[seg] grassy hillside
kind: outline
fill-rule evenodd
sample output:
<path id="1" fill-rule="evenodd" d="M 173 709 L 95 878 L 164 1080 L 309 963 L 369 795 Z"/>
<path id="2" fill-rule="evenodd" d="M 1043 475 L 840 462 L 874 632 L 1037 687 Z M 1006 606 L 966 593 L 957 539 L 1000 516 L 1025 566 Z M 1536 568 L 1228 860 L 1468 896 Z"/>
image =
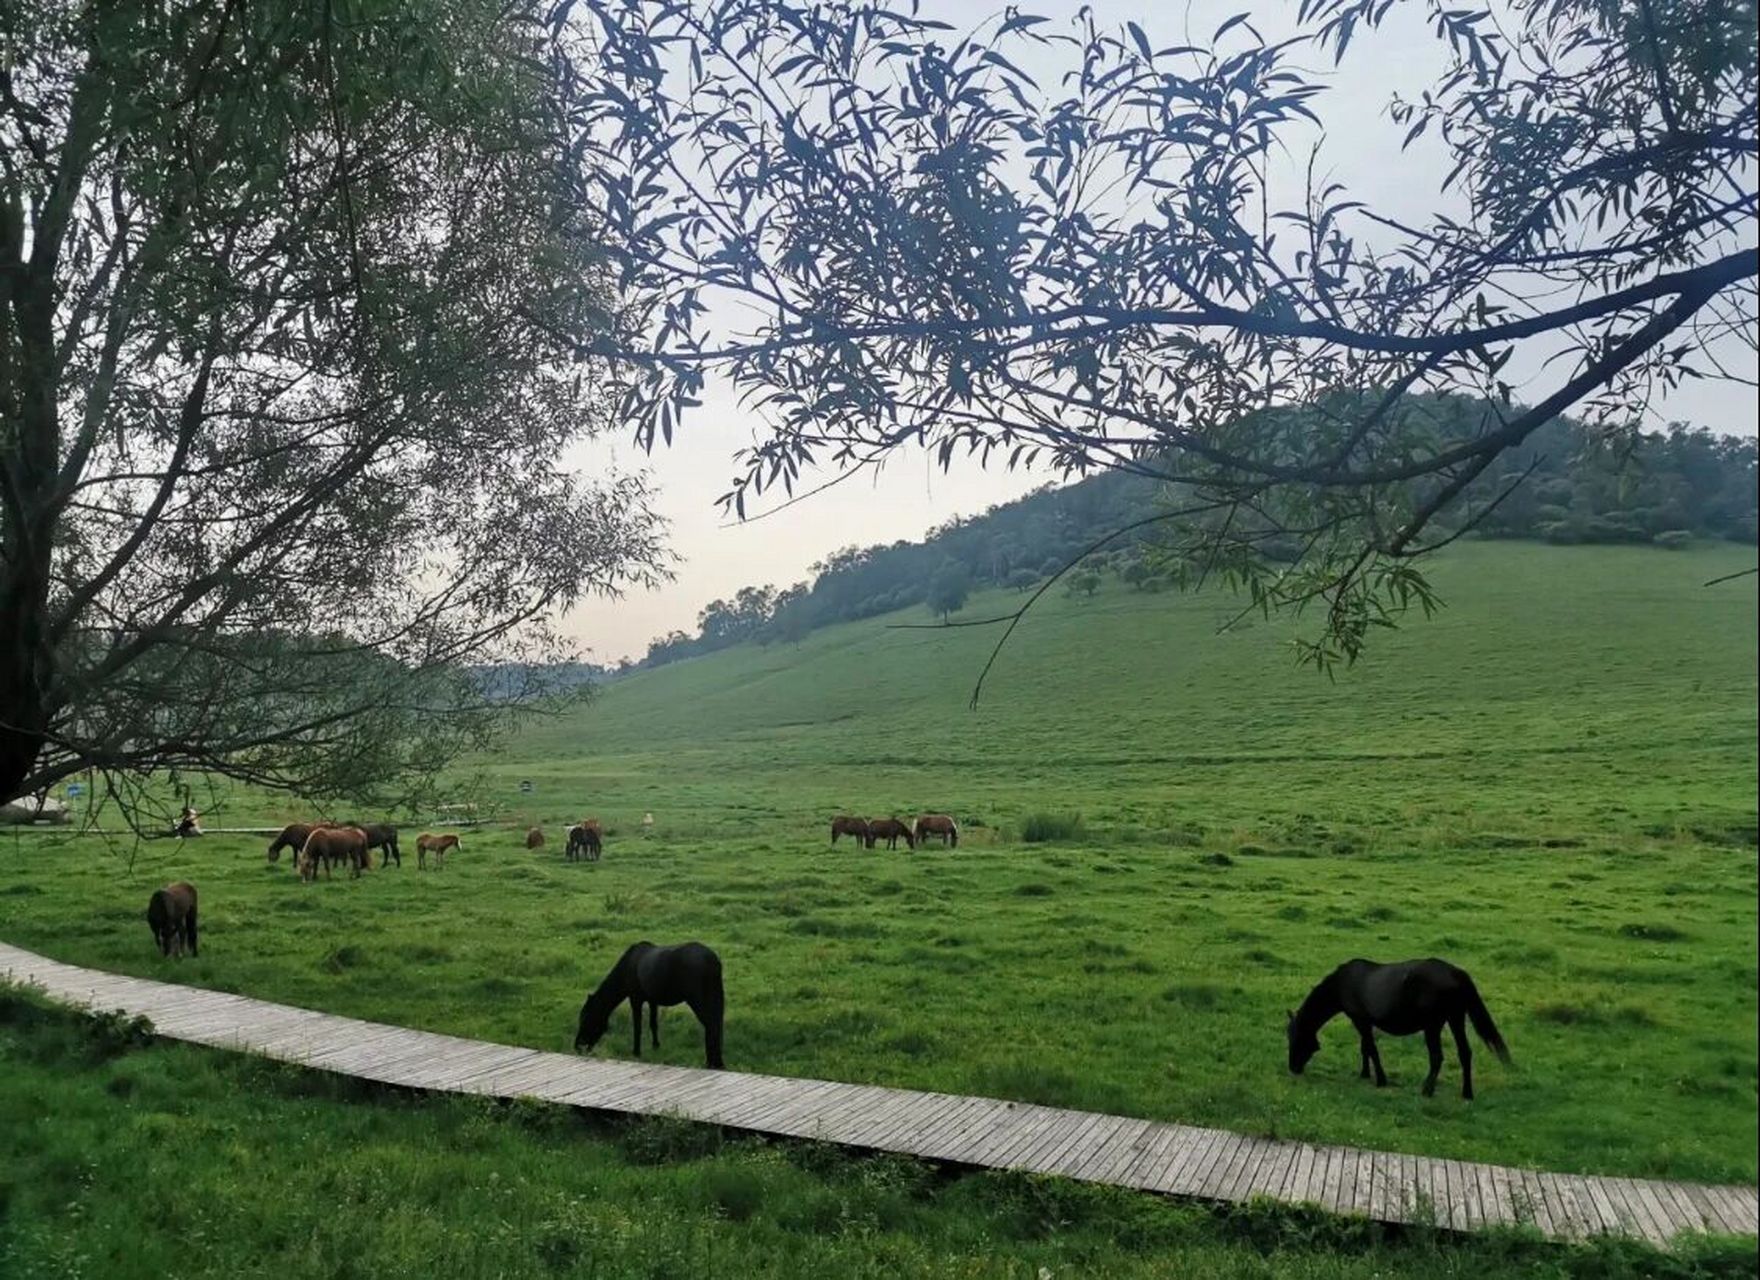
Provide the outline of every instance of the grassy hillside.
<path id="1" fill-rule="evenodd" d="M 1752 578 L 1707 591 L 1700 583 L 1752 560 L 1745 553 L 1473 546 L 1436 566 L 1447 611 L 1380 639 L 1366 663 L 1331 682 L 1290 665 L 1287 620 L 1217 636 L 1233 601 L 1106 591 L 1090 602 L 1054 598 L 1015 636 L 977 713 L 964 703 L 992 634 L 838 627 L 794 647 L 736 650 L 621 681 L 583 713 L 540 725 L 487 767 L 511 827 L 466 834 L 466 851 L 441 876 L 405 868 L 308 888 L 242 837 L 148 847 L 131 869 L 89 838 L 25 836 L 0 840 L 0 936 L 61 958 L 517 1043 L 565 1045 L 580 998 L 628 941 L 700 937 L 721 949 L 728 970 L 730 1067 L 982 1093 L 1396 1149 L 1591 1171 L 1753 1180 L 1756 1148 L 1756 595 Z M 1334 1026 L 1305 1078 L 1284 1070 L 1283 1012 L 1342 959 L 1442 954 L 1473 971 L 1517 1058 L 1512 1070 L 1479 1055 L 1479 1101 L 1461 1104 L 1452 1053 L 1436 1099 L 1420 1098 L 1421 1044 L 1386 1043 L 1391 1089 L 1360 1084 L 1348 1032 Z M 953 811 L 968 827 L 958 851 L 867 852 L 828 843 L 828 817 L 836 811 Z M 200 884 L 207 932 L 201 960 L 170 965 L 153 955 L 140 913 L 149 887 L 176 875 Z M 590 811 L 614 828 L 603 864 L 563 864 L 560 824 Z M 686 1013 L 671 1015 L 661 1061 L 701 1062 L 701 1037 Z M 1021 838 L 1031 814 L 1081 815 L 1074 835 L 1045 845 Z M 547 825 L 552 844 L 528 854 L 517 837 L 529 820 Z M 599 1052 L 627 1053 L 625 1014 Z M 1004 602 L 975 599 L 968 618 Z"/>
<path id="2" fill-rule="evenodd" d="M 1668 826 L 1740 827 L 1754 816 L 1756 626 L 1754 580 L 1702 588 L 1703 580 L 1752 562 L 1752 552 L 1728 549 L 1677 555 L 1642 549 L 1558 549 L 1475 544 L 1435 566 L 1446 609 L 1377 638 L 1365 662 L 1329 680 L 1293 666 L 1286 642 L 1301 620 L 1250 621 L 1218 635 L 1241 603 L 1232 595 L 1147 596 L 1115 586 L 1089 601 L 1048 595 L 1004 650 L 975 713 L 965 704 L 997 629 L 898 631 L 887 624 L 930 621 L 922 611 L 827 630 L 797 646 L 743 647 L 617 682 L 588 711 L 529 732 L 508 768 L 539 783 L 534 809 L 561 818 L 579 801 L 618 817 L 663 808 L 671 824 L 721 829 L 754 812 L 806 831 L 822 828 L 830 810 L 946 809 L 1003 828 L 1031 809 L 1076 809 L 1111 835 L 1246 830 L 1277 837 L 1304 814 L 1367 829 L 1396 843 L 1421 818 L 1426 836 L 1514 828 L 1600 839 Z M 975 597 L 958 620 L 987 617 L 1019 603 L 1013 592 Z"/>

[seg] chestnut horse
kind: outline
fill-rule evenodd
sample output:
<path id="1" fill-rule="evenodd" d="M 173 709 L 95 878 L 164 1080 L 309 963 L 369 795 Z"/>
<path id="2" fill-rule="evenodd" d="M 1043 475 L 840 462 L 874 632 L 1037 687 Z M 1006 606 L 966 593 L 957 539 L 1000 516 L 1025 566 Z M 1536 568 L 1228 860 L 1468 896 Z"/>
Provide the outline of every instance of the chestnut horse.
<path id="1" fill-rule="evenodd" d="M 871 849 L 875 847 L 877 842 L 883 839 L 887 841 L 889 849 L 896 849 L 898 839 L 902 837 L 909 848 L 915 848 L 915 841 L 909 825 L 894 818 L 872 819 L 868 825 L 867 847 Z"/>
<path id="2" fill-rule="evenodd" d="M 831 826 L 831 843 L 835 845 L 840 835 L 848 835 L 854 837 L 860 845 L 868 844 L 869 824 L 866 818 L 844 815 L 840 815 L 833 818 Z"/>
<path id="3" fill-rule="evenodd" d="M 194 886 L 186 882 L 176 882 L 155 891 L 151 896 L 146 917 L 162 955 L 169 957 L 182 954 L 186 947 L 191 956 L 197 956 L 197 895 Z"/>
<path id="4" fill-rule="evenodd" d="M 959 839 L 958 825 L 952 817 L 944 814 L 925 814 L 918 817 L 915 827 L 915 838 L 919 844 L 924 843 L 929 835 L 939 835 L 942 839 L 943 844 L 957 847 Z"/>
<path id="5" fill-rule="evenodd" d="M 449 833 L 437 834 L 423 832 L 417 839 L 418 869 L 426 870 L 426 858 L 431 852 L 434 856 L 436 870 L 443 870 L 445 854 L 450 850 L 461 850 L 462 846 L 458 835 Z"/>
<path id="6" fill-rule="evenodd" d="M 370 866 L 368 838 L 366 832 L 357 827 L 339 827 L 316 827 L 308 836 L 300 852 L 298 865 L 302 880 L 309 882 L 315 880 L 319 862 L 323 862 L 326 878 L 330 878 L 335 862 L 344 861 L 351 866 L 351 878 L 359 878 L 362 871 Z"/>

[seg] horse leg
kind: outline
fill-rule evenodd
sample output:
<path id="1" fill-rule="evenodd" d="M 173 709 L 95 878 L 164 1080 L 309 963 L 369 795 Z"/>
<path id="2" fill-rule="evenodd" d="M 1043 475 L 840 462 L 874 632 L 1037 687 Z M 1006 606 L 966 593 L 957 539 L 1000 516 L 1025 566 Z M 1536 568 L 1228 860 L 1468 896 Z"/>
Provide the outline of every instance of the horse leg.
<path id="1" fill-rule="evenodd" d="M 632 995 L 630 999 L 634 1037 L 634 1056 L 639 1057 L 641 1053 L 642 1027 L 642 1001 L 640 997 Z"/>
<path id="2" fill-rule="evenodd" d="M 1367 1033 L 1368 1050 L 1374 1070 L 1376 1087 L 1385 1087 L 1388 1083 L 1388 1079 L 1384 1071 L 1377 1044 L 1371 1027 Z"/>
<path id="3" fill-rule="evenodd" d="M 652 1045 L 657 1051 L 660 1047 L 659 1020 L 659 1012 L 660 1006 L 652 1001 L 649 1005 L 650 1036 Z"/>
<path id="4" fill-rule="evenodd" d="M 706 1065 L 712 1069 L 724 1069 L 723 1042 L 724 997 L 720 991 L 711 991 L 688 1001 L 689 1006 L 704 1028 L 705 1040 Z"/>
<path id="5" fill-rule="evenodd" d="M 1472 1054 L 1466 1032 L 1465 1017 L 1464 1012 L 1456 1011 L 1449 1020 L 1463 1077 L 1462 1096 L 1463 1100 L 1472 1101 L 1474 1096 L 1471 1070 Z"/>
<path id="6" fill-rule="evenodd" d="M 190 953 L 192 957 L 199 956 L 198 945 L 198 931 L 197 908 L 192 905 L 186 918 L 185 932 Z"/>
<path id="7" fill-rule="evenodd" d="M 1443 1053 L 1441 1043 L 1441 1027 L 1439 1023 L 1425 1028 L 1424 1032 L 1426 1045 L 1429 1054 L 1430 1070 L 1422 1088 L 1423 1096 L 1433 1096 L 1439 1074 L 1443 1064 Z"/>

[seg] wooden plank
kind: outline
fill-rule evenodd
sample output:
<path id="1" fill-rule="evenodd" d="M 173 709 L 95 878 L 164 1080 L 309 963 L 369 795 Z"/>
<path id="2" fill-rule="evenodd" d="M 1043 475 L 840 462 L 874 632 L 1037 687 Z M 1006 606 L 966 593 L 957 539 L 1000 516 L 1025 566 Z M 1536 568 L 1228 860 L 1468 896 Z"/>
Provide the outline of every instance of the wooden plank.
<path id="1" fill-rule="evenodd" d="M 968 1097 L 959 1100 L 958 1104 L 939 1117 L 932 1131 L 913 1135 L 912 1141 L 923 1153 L 933 1159 L 958 1163 L 969 1163 L 968 1154 L 978 1137 L 988 1132 L 997 1117 L 1006 1113 L 1000 1103 L 991 1099 Z"/>
<path id="2" fill-rule="evenodd" d="M 1211 1165 L 1206 1177 L 1203 1194 L 1210 1199 L 1227 1202 L 1233 1199 L 1230 1190 L 1240 1171 L 1244 1168 L 1254 1149 L 1254 1140 L 1246 1135 L 1229 1134 L 1219 1158 Z"/>
<path id="3" fill-rule="evenodd" d="M 1246 1140 L 1238 1134 L 1230 1134 L 1227 1129 L 1217 1129 L 1215 1141 L 1207 1146 L 1203 1162 L 1193 1162 L 1190 1178 L 1195 1184 L 1195 1195 L 1201 1195 L 1206 1199 L 1216 1199 L 1216 1189 L 1230 1160 L 1237 1159 Z"/>
<path id="4" fill-rule="evenodd" d="M 1345 1184 L 1347 1151 L 1342 1148 L 1329 1146 L 1320 1203 L 1334 1213 L 1342 1212 L 1346 1194 Z"/>
<path id="5" fill-rule="evenodd" d="M 794 1091 L 780 1078 L 766 1077 L 752 1081 L 749 1091 L 742 1101 L 730 1105 L 717 1116 L 717 1123 L 732 1128 L 750 1128 L 750 1122 L 774 1109 L 778 1105 L 794 1097 Z"/>
<path id="6" fill-rule="evenodd" d="M 1373 1220 L 1383 1220 L 1378 1212 L 1377 1164 L 1375 1152 L 1361 1148 L 1356 1154 L 1355 1189 L 1352 1202 L 1354 1213 Z"/>
<path id="7" fill-rule="evenodd" d="M 1243 1204 L 1256 1194 L 1252 1187 L 1258 1180 L 1258 1174 L 1269 1164 L 1281 1165 L 1280 1154 L 1284 1144 L 1265 1137 L 1252 1137 L 1250 1149 L 1233 1178 L 1223 1188 L 1223 1194 L 1236 1204 Z"/>
<path id="8" fill-rule="evenodd" d="M 1010 1109 L 997 1119 L 988 1133 L 976 1134 L 967 1151 L 967 1157 L 972 1163 L 994 1168 L 1001 1167 L 999 1160 L 1000 1155 L 1036 1130 L 1038 1113 L 1041 1109 L 1027 1104 L 1023 1104 Z"/>
<path id="9" fill-rule="evenodd" d="M 1039 1154 L 1037 1167 L 1043 1172 L 1069 1177 L 1074 1177 L 1074 1170 L 1090 1162 L 1106 1151 L 1109 1141 L 1129 1122 L 1125 1118 L 1107 1115 L 1097 1115 L 1095 1119 L 1075 1128 L 1066 1141 L 1045 1148 Z"/>
<path id="10" fill-rule="evenodd" d="M 845 1141 L 851 1145 L 866 1147 L 878 1147 L 883 1139 L 898 1128 L 903 1118 L 901 1114 L 901 1100 L 897 1091 L 880 1088 L 870 1095 L 859 1095 L 845 1100 L 851 1109 L 842 1126 Z"/>
<path id="11" fill-rule="evenodd" d="M 1626 1178 L 1611 1180 L 1621 1189 L 1637 1223 L 1640 1237 L 1659 1246 L 1666 1246 L 1672 1235 L 1672 1227 L 1668 1220 L 1644 1193 L 1638 1180 Z"/>
<path id="12" fill-rule="evenodd" d="M 1475 1182 L 1477 1201 L 1485 1225 L 1515 1226 L 1515 1218 L 1500 1187 L 1495 1179 L 1493 1166 L 1477 1162 L 1467 1162 L 1464 1167 Z"/>
<path id="13" fill-rule="evenodd" d="M 1698 1208 L 1675 1185 L 1653 1179 L 1645 1181 L 1650 1193 L 1657 1198 L 1674 1221 L 1676 1233 L 1691 1233 L 1704 1231 Z"/>
<path id="14" fill-rule="evenodd" d="M 1730 1186 L 1709 1186 L 1705 1190 L 1719 1208 L 1728 1233 L 1742 1235 L 1760 1235 L 1760 1198 L 1755 1189 Z"/>
<path id="15" fill-rule="evenodd" d="M 1281 1198 L 1282 1188 L 1294 1163 L 1299 1149 L 1297 1144 L 1279 1140 L 1268 1142 L 1266 1151 L 1245 1190 L 1246 1197 L 1263 1196 L 1275 1199 Z"/>
<path id="16" fill-rule="evenodd" d="M 1119 1122 L 1109 1133 L 1090 1143 L 1086 1158 L 1075 1162 L 1066 1162 L 1065 1176 L 1081 1180 L 1112 1184 L 1115 1172 L 1136 1156 L 1136 1143 L 1151 1128 L 1151 1122 L 1143 1118 L 1120 1117 Z"/>
<path id="17" fill-rule="evenodd" d="M 1685 1225 L 1670 1205 L 1665 1203 L 1657 1194 L 1655 1188 L 1648 1179 L 1632 1179 L 1632 1184 L 1642 1198 L 1652 1220 L 1657 1226 L 1661 1234 L 1660 1243 L 1668 1243 Z"/>
<path id="18" fill-rule="evenodd" d="M 1195 1174 L 1202 1162 L 1208 1159 L 1213 1145 L 1221 1136 L 1220 1130 L 1201 1128 L 1179 1136 L 1164 1153 L 1164 1163 L 1150 1175 L 1149 1189 L 1172 1194 L 1191 1194 L 1196 1184 Z"/>
<path id="19" fill-rule="evenodd" d="M 863 1145 L 886 1151 L 909 1152 L 919 1138 L 927 1137 L 940 1117 L 950 1115 L 962 1106 L 960 1099 L 952 1095 L 907 1095 L 892 1100 L 885 1111 L 885 1123 L 879 1124 L 863 1141 Z"/>
<path id="20" fill-rule="evenodd" d="M 1577 1175 L 1560 1175 L 1561 1182 L 1573 1197 L 1586 1236 L 1596 1236 L 1604 1234 L 1610 1224 L 1603 1217 L 1599 1201 L 1592 1193 L 1587 1179 Z"/>
<path id="21" fill-rule="evenodd" d="M 1067 1113 L 1030 1104 L 1020 1109 L 1007 1132 L 983 1157 L 985 1163 L 996 1168 L 1010 1168 L 1016 1166 L 1019 1156 L 1039 1145 L 1053 1127 L 1068 1123 Z"/>
<path id="22" fill-rule="evenodd" d="M 1142 1150 L 1118 1176 L 1120 1184 L 1139 1190 L 1155 1189 L 1157 1178 L 1167 1170 L 1179 1152 L 1183 1151 L 1194 1138 L 1196 1131 L 1182 1126 L 1167 1124 L 1157 1124 L 1151 1128 L 1143 1140 Z"/>
<path id="23" fill-rule="evenodd" d="M 1679 1203 L 1683 1201 L 1698 1215 L 1700 1231 L 1712 1233 L 1724 1230 L 1719 1212 L 1713 1205 L 1703 1188 L 1688 1183 L 1669 1183 L 1666 1187 Z"/>
<path id="24" fill-rule="evenodd" d="M 790 1087 L 786 1084 L 776 1090 L 768 1104 L 747 1112 L 737 1126 L 759 1132 L 769 1132 L 785 1130 L 797 1124 L 808 1126 L 820 1116 L 826 1106 L 834 1107 L 843 1097 L 846 1086 L 830 1082 L 816 1082 L 805 1087 Z"/>
<path id="25" fill-rule="evenodd" d="M 1060 1110 L 1049 1110 L 1036 1129 L 1031 1139 L 1019 1145 L 1004 1157 L 1009 1167 L 1036 1170 L 1035 1160 L 1053 1144 L 1067 1140 L 1075 1130 L 1084 1126 L 1088 1121 L 1082 1113 Z"/>
<path id="26" fill-rule="evenodd" d="M 1595 1207 L 1602 1216 L 1602 1231 L 1612 1236 L 1630 1236 L 1637 1233 L 1637 1225 L 1633 1224 L 1632 1213 L 1616 1195 L 1612 1194 L 1605 1178 L 1584 1178 L 1584 1183 L 1595 1200 Z"/>
<path id="27" fill-rule="evenodd" d="M 1304 1143 L 1298 1146 L 1297 1154 L 1280 1195 L 1288 1203 L 1304 1203 L 1307 1199 L 1307 1189 L 1317 1154 L 1316 1148 L 1310 1144 Z"/>
<path id="28" fill-rule="evenodd" d="M 1429 1222 L 1433 1221 L 1434 1211 L 1430 1204 L 1423 1158 L 1408 1154 L 1400 1154 L 1401 1183 L 1400 1188 L 1402 1220 L 1410 1223 Z"/>

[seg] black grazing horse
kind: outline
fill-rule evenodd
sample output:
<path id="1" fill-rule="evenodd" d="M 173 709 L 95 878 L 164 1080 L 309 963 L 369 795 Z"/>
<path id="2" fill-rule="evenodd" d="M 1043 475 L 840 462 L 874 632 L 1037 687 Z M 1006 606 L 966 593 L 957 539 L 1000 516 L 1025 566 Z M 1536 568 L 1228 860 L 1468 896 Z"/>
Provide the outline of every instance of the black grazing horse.
<path id="1" fill-rule="evenodd" d="M 350 822 L 342 825 L 356 827 L 366 834 L 368 851 L 375 849 L 381 850 L 381 870 L 394 861 L 401 868 L 401 858 L 398 846 L 398 831 L 395 825 L 388 823 L 370 823 Z"/>
<path id="2" fill-rule="evenodd" d="M 724 1003 L 721 962 L 714 951 L 695 941 L 663 947 L 644 940 L 628 948 L 581 1008 L 574 1049 L 590 1051 L 604 1034 L 611 1014 L 620 1002 L 628 998 L 632 1011 L 635 1056 L 641 1056 L 642 1006 L 648 1004 L 654 1047 L 659 1047 L 658 1007 L 687 1003 L 704 1028 L 707 1067 L 724 1068 L 722 1051 Z"/>
<path id="3" fill-rule="evenodd" d="M 1372 1066 L 1377 1087 L 1388 1084 L 1373 1033 L 1377 1029 L 1400 1036 L 1424 1032 L 1431 1069 L 1422 1089 L 1425 1096 L 1432 1095 L 1444 1060 L 1440 1034 L 1445 1023 L 1451 1028 L 1463 1077 L 1462 1098 L 1472 1101 L 1471 1051 L 1465 1029 L 1468 1020 L 1484 1042 L 1507 1064 L 1510 1055 L 1471 977 L 1463 970 L 1437 958 L 1382 964 L 1358 958 L 1345 962 L 1313 988 L 1299 1010 L 1288 1015 L 1289 1070 L 1299 1075 L 1320 1047 L 1317 1033 L 1326 1022 L 1341 1013 L 1350 1019 L 1360 1038 L 1361 1078 L 1368 1078 Z"/>

